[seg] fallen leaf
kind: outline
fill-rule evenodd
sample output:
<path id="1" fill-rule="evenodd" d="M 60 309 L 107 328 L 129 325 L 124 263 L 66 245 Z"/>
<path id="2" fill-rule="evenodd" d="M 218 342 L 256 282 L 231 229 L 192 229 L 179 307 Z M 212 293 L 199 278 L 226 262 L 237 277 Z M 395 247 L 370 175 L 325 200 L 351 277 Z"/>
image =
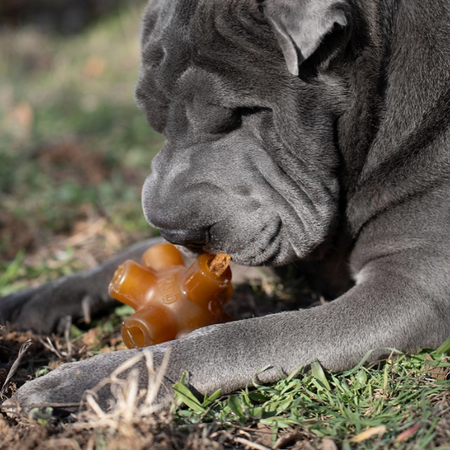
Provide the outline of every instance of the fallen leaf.
<path id="1" fill-rule="evenodd" d="M 270 447 L 272 446 L 272 436 L 273 432 L 272 428 L 264 424 L 258 423 L 257 425 L 257 429 L 254 433 L 254 434 L 258 439 L 258 443 L 262 444 L 263 446 Z"/>
<path id="2" fill-rule="evenodd" d="M 376 427 L 370 428 L 362 432 L 350 439 L 351 444 L 352 443 L 359 443 L 369 439 L 373 437 L 373 436 L 380 435 L 382 436 L 386 431 L 386 426 L 382 425 Z"/>
<path id="3" fill-rule="evenodd" d="M 402 442 L 404 441 L 416 433 L 422 426 L 421 422 L 417 424 L 404 431 L 396 438 L 395 442 Z"/>
<path id="4" fill-rule="evenodd" d="M 438 381 L 445 381 L 450 371 L 450 367 L 436 367 L 430 364 L 425 364 L 425 369 L 428 373 L 428 376 Z M 432 357 L 427 353 L 425 359 L 426 357 L 426 361 L 434 361 Z"/>
<path id="5" fill-rule="evenodd" d="M 292 443 L 305 440 L 305 436 L 304 433 L 300 432 L 297 430 L 291 430 L 278 438 L 273 448 L 275 450 L 286 448 Z"/>
<path id="6" fill-rule="evenodd" d="M 111 353 L 113 350 L 109 347 L 104 347 L 100 349 L 100 353 Z"/>
<path id="7" fill-rule="evenodd" d="M 90 346 L 95 344 L 98 343 L 99 339 L 98 341 L 97 330 L 95 329 L 90 329 L 88 332 L 83 335 L 82 340 L 83 344 L 87 346 Z"/>
<path id="8" fill-rule="evenodd" d="M 337 446 L 335 442 L 332 439 L 328 438 L 324 438 L 319 446 L 319 450 L 337 450 Z"/>

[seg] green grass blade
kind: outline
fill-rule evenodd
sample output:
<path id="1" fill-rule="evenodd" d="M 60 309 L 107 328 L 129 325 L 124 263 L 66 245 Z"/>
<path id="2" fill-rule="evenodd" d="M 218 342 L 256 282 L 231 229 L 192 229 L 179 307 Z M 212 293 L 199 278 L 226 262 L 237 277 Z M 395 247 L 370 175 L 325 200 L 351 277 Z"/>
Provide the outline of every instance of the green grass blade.
<path id="1" fill-rule="evenodd" d="M 324 371 L 319 361 L 317 360 L 316 360 L 311 363 L 311 369 L 312 375 L 322 386 L 324 388 L 329 391 L 331 391 L 331 388 L 329 384 Z"/>
<path id="2" fill-rule="evenodd" d="M 449 354 L 450 352 L 450 336 L 448 339 L 444 341 L 444 342 L 436 351 L 436 353 L 441 354 Z"/>
<path id="3" fill-rule="evenodd" d="M 188 373 L 184 373 L 180 381 L 173 386 L 175 393 L 175 398 L 181 401 L 194 411 L 195 413 L 200 414 L 205 414 L 206 410 L 199 401 L 189 389 L 185 383 L 184 379 L 187 374 Z"/>

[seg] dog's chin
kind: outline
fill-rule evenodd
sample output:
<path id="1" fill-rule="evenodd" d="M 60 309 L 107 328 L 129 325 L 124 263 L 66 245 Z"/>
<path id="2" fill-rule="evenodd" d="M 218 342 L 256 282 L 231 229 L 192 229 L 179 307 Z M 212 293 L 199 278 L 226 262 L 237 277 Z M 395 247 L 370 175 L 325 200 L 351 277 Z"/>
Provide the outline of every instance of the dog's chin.
<path id="1" fill-rule="evenodd" d="M 280 266 L 288 264 L 299 259 L 291 245 L 283 245 L 275 240 L 264 247 L 256 249 L 250 247 L 240 246 L 239 250 L 235 251 L 225 248 L 219 248 L 213 247 L 209 244 L 203 248 L 191 248 L 180 245 L 176 245 L 183 255 L 185 259 L 192 260 L 198 258 L 201 254 L 206 253 L 217 254 L 222 252 L 230 254 L 232 261 L 236 264 L 243 266 Z"/>
<path id="2" fill-rule="evenodd" d="M 246 251 L 236 252 L 231 252 L 224 250 L 219 250 L 208 248 L 201 249 L 197 248 L 190 248 L 180 245 L 175 245 L 180 251 L 185 259 L 190 260 L 198 258 L 201 254 L 206 253 L 216 254 L 221 252 L 230 254 L 232 261 L 239 265 L 246 266 L 262 266 L 283 265 L 284 261 L 279 262 L 277 263 L 278 259 L 277 255 L 257 254 L 252 254 Z"/>
<path id="3" fill-rule="evenodd" d="M 282 266 L 298 259 L 298 258 L 294 252 L 287 252 L 279 249 L 275 252 L 269 248 L 264 251 L 252 252 L 251 249 L 245 249 L 234 253 L 230 253 L 232 261 L 239 265 L 246 266 Z"/>

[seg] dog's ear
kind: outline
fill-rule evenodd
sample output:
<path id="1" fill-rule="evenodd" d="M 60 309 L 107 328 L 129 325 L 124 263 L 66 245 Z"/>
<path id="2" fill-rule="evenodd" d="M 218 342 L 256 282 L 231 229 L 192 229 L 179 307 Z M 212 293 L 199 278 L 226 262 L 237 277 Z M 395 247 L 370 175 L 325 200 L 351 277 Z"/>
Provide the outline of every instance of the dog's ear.
<path id="1" fill-rule="evenodd" d="M 341 32 L 349 26 L 350 18 L 349 6 L 346 0 L 258 0 L 264 12 L 266 18 L 272 27 L 282 51 L 289 71 L 294 75 L 299 75 L 299 66 L 317 50 L 326 36 L 336 31 Z"/>

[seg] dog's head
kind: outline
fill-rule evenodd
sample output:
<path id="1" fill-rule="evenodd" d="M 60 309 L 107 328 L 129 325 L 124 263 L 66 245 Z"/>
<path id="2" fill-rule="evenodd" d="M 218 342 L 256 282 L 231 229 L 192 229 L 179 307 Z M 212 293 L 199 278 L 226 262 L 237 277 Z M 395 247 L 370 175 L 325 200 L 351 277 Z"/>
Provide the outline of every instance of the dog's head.
<path id="1" fill-rule="evenodd" d="M 144 183 L 143 206 L 148 221 L 169 241 L 204 251 L 229 253 L 235 262 L 246 265 L 283 264 L 306 256 L 325 239 L 336 219 L 339 188 L 337 176 L 338 154 L 335 144 L 335 122 L 342 110 L 345 97 L 345 87 L 332 70 L 323 71 L 344 48 L 348 34 L 349 16 L 345 2 L 326 0 L 151 0 L 145 15 L 142 36 L 142 70 L 136 93 L 138 104 L 144 111 L 151 126 L 166 136 L 166 144 L 153 161 L 151 174 Z"/>

